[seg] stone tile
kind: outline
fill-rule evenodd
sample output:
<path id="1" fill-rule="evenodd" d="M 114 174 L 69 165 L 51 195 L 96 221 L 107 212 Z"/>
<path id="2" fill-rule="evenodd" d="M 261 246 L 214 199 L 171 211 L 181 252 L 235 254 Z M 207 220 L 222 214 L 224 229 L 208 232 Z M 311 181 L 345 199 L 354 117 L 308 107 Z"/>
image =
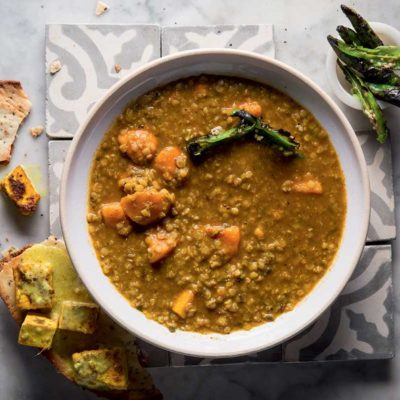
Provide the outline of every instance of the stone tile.
<path id="1" fill-rule="evenodd" d="M 360 261 L 348 283 L 342 293 L 330 308 L 313 324 L 295 338 L 284 344 L 283 349 L 283 361 L 316 361 L 390 358 L 394 356 L 393 332 L 394 328 L 393 313 L 392 274 L 392 253 L 390 245 L 380 245 L 378 246 L 366 246 Z"/>
<path id="2" fill-rule="evenodd" d="M 160 57 L 160 27 L 156 25 L 65 25 L 55 24 L 46 26 L 46 132 L 50 138 L 71 138 L 85 118 L 93 104 L 114 84 L 133 70 L 149 61 Z M 57 59 L 61 61 L 62 69 L 54 75 L 48 73 L 50 64 Z M 119 64 L 122 69 L 118 74 L 115 70 L 115 64 Z"/>
<path id="3" fill-rule="evenodd" d="M 214 26 L 182 26 L 166 27 L 162 29 L 162 54 L 163 56 L 186 50 L 190 50 L 202 48 L 229 48 L 241 50 L 251 51 L 275 58 L 275 47 L 273 39 L 273 25 L 216 25 Z"/>

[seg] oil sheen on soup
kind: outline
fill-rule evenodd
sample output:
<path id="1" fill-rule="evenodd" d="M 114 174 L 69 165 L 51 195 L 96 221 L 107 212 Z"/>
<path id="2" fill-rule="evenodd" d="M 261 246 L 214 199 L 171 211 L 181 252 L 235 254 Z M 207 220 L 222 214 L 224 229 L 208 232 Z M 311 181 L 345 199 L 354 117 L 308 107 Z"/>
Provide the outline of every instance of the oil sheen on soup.
<path id="1" fill-rule="evenodd" d="M 340 244 L 346 210 L 346 198 L 344 178 L 337 155 L 327 133 L 310 112 L 285 94 L 259 83 L 232 77 L 201 76 L 178 81 L 149 92 L 127 106 L 104 136 L 94 156 L 89 186 L 88 227 L 96 253 L 104 273 L 131 305 L 171 330 L 228 333 L 234 330 L 245 329 L 273 320 L 281 314 L 293 309 L 313 288 L 330 267 Z M 185 147 L 190 139 L 213 132 L 220 132 L 237 124 L 237 118 L 230 115 L 233 109 L 242 109 L 261 119 L 274 128 L 281 128 L 291 133 L 299 144 L 301 156 L 289 157 L 276 149 L 254 140 L 238 140 L 216 148 L 200 163 L 192 163 Z"/>

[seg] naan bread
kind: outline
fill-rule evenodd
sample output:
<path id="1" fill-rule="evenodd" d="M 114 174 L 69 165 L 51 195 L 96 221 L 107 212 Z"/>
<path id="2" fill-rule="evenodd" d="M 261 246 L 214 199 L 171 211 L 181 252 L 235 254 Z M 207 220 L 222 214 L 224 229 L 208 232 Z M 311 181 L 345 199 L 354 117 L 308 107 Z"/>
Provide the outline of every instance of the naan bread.
<path id="1" fill-rule="evenodd" d="M 75 382 L 75 378 L 71 360 L 72 353 L 94 348 L 119 346 L 123 348 L 127 354 L 129 369 L 129 383 L 128 390 L 122 391 L 105 391 L 91 390 L 103 398 L 113 400 L 161 400 L 163 395 L 154 387 L 150 374 L 140 364 L 138 350 L 134 337 L 119 326 L 103 312 L 101 312 L 96 332 L 91 335 L 87 335 L 66 331 L 57 331 L 51 349 L 40 351 L 67 379 Z M 12 252 L 0 261 L 0 295 L 18 325 L 22 324 L 25 313 L 16 307 L 15 288 L 13 271 L 24 258 L 33 262 L 44 261 L 50 261 L 56 265 L 59 270 L 58 277 L 54 274 L 55 303 L 71 295 L 71 288 L 86 291 L 76 274 L 68 256 L 63 242 L 51 237 L 40 244 L 27 246 L 22 249 Z"/>
<path id="2" fill-rule="evenodd" d="M 0 81 L 0 164 L 8 164 L 11 158 L 12 147 L 17 135 L 19 127 L 30 111 L 31 107 L 31 103 L 23 89 L 21 83 L 17 81 L 10 81 Z"/>

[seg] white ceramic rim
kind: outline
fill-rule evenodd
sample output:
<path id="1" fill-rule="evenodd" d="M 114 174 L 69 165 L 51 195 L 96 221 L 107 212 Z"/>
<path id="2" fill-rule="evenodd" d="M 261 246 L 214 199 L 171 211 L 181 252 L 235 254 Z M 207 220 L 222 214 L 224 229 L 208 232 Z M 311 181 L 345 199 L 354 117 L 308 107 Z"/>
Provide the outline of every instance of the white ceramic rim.
<path id="1" fill-rule="evenodd" d="M 338 99 L 345 104 L 350 107 L 357 110 L 362 110 L 361 103 L 344 88 L 339 79 L 337 72 L 337 64 L 336 66 L 337 57 L 330 45 L 329 47 L 326 59 L 326 73 L 329 84 L 332 90 Z M 389 25 L 378 22 L 370 22 L 369 24 L 377 34 L 381 34 L 391 39 L 392 42 L 400 46 L 400 31 Z M 390 106 L 390 103 L 378 101 L 378 103 L 383 110 Z"/>
<path id="2" fill-rule="evenodd" d="M 137 69 L 113 85 L 92 108 L 72 140 L 64 165 L 61 182 L 60 193 L 60 209 L 61 225 L 64 238 L 71 260 L 79 276 L 95 300 L 108 315 L 127 330 L 138 337 L 161 348 L 178 353 L 198 357 L 205 357 L 220 358 L 235 357 L 264 350 L 282 343 L 302 331 L 320 316 L 331 304 L 341 292 L 351 276 L 363 250 L 369 222 L 370 204 L 370 195 L 369 182 L 366 163 L 360 144 L 348 120 L 335 102 L 316 84 L 300 72 L 281 62 L 262 55 L 246 51 L 227 49 L 215 49 L 211 48 L 187 51 L 174 54 L 153 61 Z M 110 305 L 96 289 L 96 282 L 91 281 L 85 272 L 85 266 L 80 265 L 79 258 L 79 251 L 71 248 L 73 229 L 69 229 L 67 215 L 67 185 L 72 159 L 89 122 L 110 96 L 130 80 L 148 70 L 161 64 L 177 59 L 201 55 L 205 57 L 212 54 L 219 55 L 229 55 L 249 58 L 270 64 L 287 72 L 316 92 L 328 105 L 345 129 L 347 137 L 353 146 L 355 158 L 360 169 L 361 185 L 363 189 L 364 201 L 360 206 L 363 211 L 363 215 L 358 236 L 354 238 L 352 258 L 348 260 L 341 282 L 336 286 L 336 290 L 322 300 L 317 312 L 306 318 L 278 338 L 271 340 L 265 334 L 265 340 L 260 343 L 250 343 L 239 350 L 225 352 L 221 351 L 204 351 L 179 344 L 166 344 L 162 337 L 155 337 L 139 329 L 133 324 L 126 321 L 120 310 L 113 309 Z M 258 327 L 256 327 L 248 331 L 240 331 L 245 335 Z M 329 274 L 329 270 L 325 275 Z M 115 287 L 115 291 L 119 293 Z"/>

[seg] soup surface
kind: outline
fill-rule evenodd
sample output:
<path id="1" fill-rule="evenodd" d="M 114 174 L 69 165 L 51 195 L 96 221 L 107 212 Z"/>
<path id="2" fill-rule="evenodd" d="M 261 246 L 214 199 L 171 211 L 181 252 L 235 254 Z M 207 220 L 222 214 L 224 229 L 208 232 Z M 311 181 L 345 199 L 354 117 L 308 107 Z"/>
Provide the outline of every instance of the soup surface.
<path id="1" fill-rule="evenodd" d="M 229 77 L 201 76 L 175 82 L 152 91 L 128 105 L 105 135 L 95 154 L 91 171 L 88 221 L 91 238 L 103 271 L 132 305 L 171 330 L 229 333 L 233 330 L 246 329 L 274 319 L 279 315 L 290 310 L 309 293 L 331 265 L 341 238 L 346 209 L 346 199 L 344 179 L 336 152 L 327 134 L 310 112 L 284 94 L 255 82 Z M 300 145 L 301 157 L 286 157 L 278 150 L 250 140 L 242 140 L 216 149 L 200 163 L 192 164 L 186 152 L 186 143 L 192 138 L 209 133 L 215 127 L 230 128 L 238 119 L 229 115 L 232 108 L 242 108 L 261 118 L 271 126 L 289 131 Z"/>

